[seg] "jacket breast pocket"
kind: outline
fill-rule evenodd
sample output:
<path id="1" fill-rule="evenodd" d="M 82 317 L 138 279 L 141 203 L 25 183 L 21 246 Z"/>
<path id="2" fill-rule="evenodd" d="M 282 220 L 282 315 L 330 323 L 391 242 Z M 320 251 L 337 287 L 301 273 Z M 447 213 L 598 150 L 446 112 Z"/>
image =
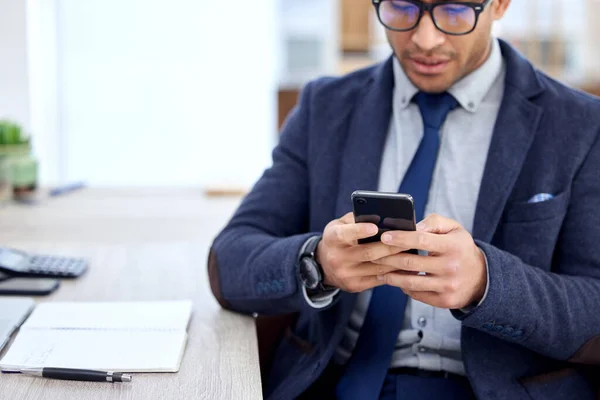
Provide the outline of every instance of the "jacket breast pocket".
<path id="1" fill-rule="evenodd" d="M 495 238 L 497 246 L 519 257 L 526 263 L 547 270 L 551 270 L 552 259 L 564 219 L 569 205 L 570 193 L 566 191 L 549 200 L 536 203 L 521 202 L 509 204 L 505 210 L 502 221 Z"/>
<path id="2" fill-rule="evenodd" d="M 518 202 L 509 204 L 504 213 L 504 221 L 507 223 L 512 223 L 536 221 L 557 218 L 563 218 L 566 213 L 569 204 L 570 196 L 570 191 L 565 191 L 548 200 L 534 203 L 524 202 Z"/>

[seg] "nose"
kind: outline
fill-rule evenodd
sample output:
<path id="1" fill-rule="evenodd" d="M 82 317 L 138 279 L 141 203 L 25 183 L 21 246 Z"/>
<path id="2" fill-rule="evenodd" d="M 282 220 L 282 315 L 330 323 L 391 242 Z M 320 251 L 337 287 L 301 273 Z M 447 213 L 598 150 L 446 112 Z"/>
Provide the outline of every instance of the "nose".
<path id="1" fill-rule="evenodd" d="M 445 40 L 445 35 L 436 28 L 430 13 L 425 13 L 421 19 L 418 26 L 413 30 L 412 40 L 421 50 L 430 51 L 443 44 Z"/>

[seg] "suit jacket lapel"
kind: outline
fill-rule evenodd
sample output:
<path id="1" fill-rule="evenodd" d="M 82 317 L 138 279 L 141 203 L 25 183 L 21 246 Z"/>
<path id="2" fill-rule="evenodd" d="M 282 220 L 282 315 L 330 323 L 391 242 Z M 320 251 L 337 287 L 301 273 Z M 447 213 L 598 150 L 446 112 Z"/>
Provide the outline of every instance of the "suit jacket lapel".
<path id="1" fill-rule="evenodd" d="M 540 93 L 544 88 L 532 66 L 512 49 L 509 45 L 501 41 L 502 52 L 507 65 L 506 72 L 505 92 L 496 123 L 481 184 L 476 211 L 473 230 L 473 237 L 486 242 L 490 242 L 495 232 L 505 206 L 535 136 L 542 114 L 542 109 L 529 100 Z"/>
<path id="2" fill-rule="evenodd" d="M 392 61 L 391 56 L 387 61 L 380 65 L 373 78 L 360 94 L 350 118 L 347 136 L 342 155 L 338 195 L 336 210 L 337 216 L 340 217 L 352 209 L 350 194 L 356 190 L 377 190 L 379 173 L 384 146 L 389 126 L 392 109 L 392 99 L 394 84 Z"/>

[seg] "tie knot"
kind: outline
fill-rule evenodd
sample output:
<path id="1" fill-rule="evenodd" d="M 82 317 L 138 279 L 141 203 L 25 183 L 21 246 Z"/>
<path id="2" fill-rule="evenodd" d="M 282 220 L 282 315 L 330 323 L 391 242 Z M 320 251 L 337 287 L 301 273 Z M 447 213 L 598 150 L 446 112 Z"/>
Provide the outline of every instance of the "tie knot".
<path id="1" fill-rule="evenodd" d="M 435 94 L 419 92 L 414 99 L 420 109 L 422 115 L 423 121 L 425 125 L 435 129 L 439 129 L 445 120 L 448 113 L 459 104 L 453 96 L 446 92 Z"/>

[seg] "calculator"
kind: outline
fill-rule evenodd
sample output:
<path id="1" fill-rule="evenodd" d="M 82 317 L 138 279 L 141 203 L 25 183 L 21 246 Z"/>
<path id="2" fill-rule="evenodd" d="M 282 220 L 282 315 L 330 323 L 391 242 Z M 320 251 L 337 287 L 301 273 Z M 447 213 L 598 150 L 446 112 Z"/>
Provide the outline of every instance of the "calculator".
<path id="1" fill-rule="evenodd" d="M 32 277 L 67 278 L 75 278 L 82 275 L 88 269 L 88 262 L 85 258 L 48 255 L 30 254 L 22 251 L 10 248 L 0 248 L 0 272 L 4 273 L 11 276 Z"/>

